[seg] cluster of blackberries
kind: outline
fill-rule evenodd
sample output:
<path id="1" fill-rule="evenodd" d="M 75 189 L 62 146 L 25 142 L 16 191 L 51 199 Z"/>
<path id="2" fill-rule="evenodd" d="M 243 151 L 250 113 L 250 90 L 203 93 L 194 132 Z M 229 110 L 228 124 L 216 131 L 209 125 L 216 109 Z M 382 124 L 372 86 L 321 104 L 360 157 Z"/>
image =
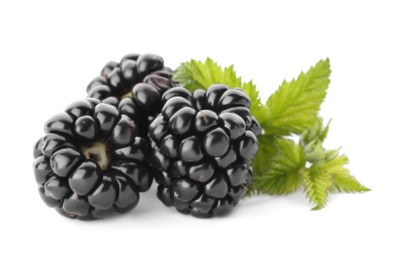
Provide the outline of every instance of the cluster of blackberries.
<path id="1" fill-rule="evenodd" d="M 258 149 L 257 136 L 261 134 L 261 128 L 250 112 L 250 100 L 242 90 L 221 85 L 212 85 L 206 90 L 196 90 L 193 94 L 172 80 L 172 69 L 165 67 L 162 57 L 151 54 L 128 54 L 119 62 L 108 62 L 96 78 L 87 87 L 88 98 L 73 103 L 67 107 L 65 111 L 50 118 L 44 126 L 45 135 L 34 144 L 34 172 L 40 195 L 46 204 L 66 216 L 81 219 L 93 219 L 102 218 L 117 212 L 127 212 L 136 206 L 139 200 L 139 193 L 149 190 L 154 178 L 158 185 L 157 196 L 167 206 L 174 206 L 180 212 L 204 218 L 228 213 L 239 201 L 253 177 L 251 163 Z"/>

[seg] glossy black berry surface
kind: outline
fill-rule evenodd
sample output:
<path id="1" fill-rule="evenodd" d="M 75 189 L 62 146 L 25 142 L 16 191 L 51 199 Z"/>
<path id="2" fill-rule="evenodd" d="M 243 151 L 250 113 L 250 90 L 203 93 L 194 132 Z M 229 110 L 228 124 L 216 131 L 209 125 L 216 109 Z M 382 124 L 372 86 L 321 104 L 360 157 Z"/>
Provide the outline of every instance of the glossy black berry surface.
<path id="1" fill-rule="evenodd" d="M 257 136 L 261 134 L 261 130 L 255 118 L 251 116 L 249 108 L 250 101 L 246 94 L 240 89 L 231 89 L 224 85 L 212 85 L 206 90 L 197 90 L 192 94 L 182 87 L 175 87 L 165 92 L 162 97 L 163 106 L 161 113 L 150 123 L 148 136 L 151 147 L 150 164 L 158 170 L 155 175 L 155 179 L 158 184 L 157 197 L 167 206 L 175 206 L 178 211 L 198 217 L 205 218 L 224 215 L 230 212 L 244 194 L 246 188 L 252 181 L 252 173 L 251 163 L 255 156 L 258 149 Z"/>
<path id="2" fill-rule="evenodd" d="M 115 106 L 103 103 L 96 99 L 88 98 L 87 99 L 75 102 L 67 107 L 66 111 L 58 114 L 49 119 L 45 125 L 45 135 L 36 142 L 33 153 L 35 159 L 33 166 L 35 178 L 38 185 L 40 195 L 47 205 L 54 208 L 63 215 L 74 218 L 87 219 L 103 218 L 115 212 L 127 212 L 136 206 L 139 200 L 139 193 L 149 189 L 152 182 L 152 173 L 145 161 L 148 154 L 148 146 L 146 141 L 138 135 L 138 129 L 135 123 L 130 117 L 121 114 Z"/>
<path id="3" fill-rule="evenodd" d="M 161 96 L 167 90 L 174 87 L 175 83 L 171 79 L 173 71 L 169 68 L 164 66 L 163 58 L 154 54 L 128 54 L 123 57 L 120 62 L 111 61 L 105 64 L 101 71 L 100 75 L 92 80 L 87 87 L 87 96 L 98 99 L 105 103 L 111 104 L 117 106 L 121 113 L 129 117 L 134 120 L 140 129 L 141 135 L 146 135 L 147 126 L 161 110 Z"/>

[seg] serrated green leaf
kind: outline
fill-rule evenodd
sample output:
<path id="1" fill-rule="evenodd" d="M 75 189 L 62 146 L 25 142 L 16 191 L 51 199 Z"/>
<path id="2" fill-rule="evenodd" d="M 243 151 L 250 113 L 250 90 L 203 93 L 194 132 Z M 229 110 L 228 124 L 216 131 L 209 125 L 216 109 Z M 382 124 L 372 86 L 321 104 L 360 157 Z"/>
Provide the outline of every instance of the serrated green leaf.
<path id="1" fill-rule="evenodd" d="M 310 128 L 316 123 L 316 118 L 321 104 L 325 98 L 327 89 L 330 81 L 329 78 L 331 73 L 329 61 L 328 59 L 320 60 L 315 66 L 311 68 L 305 73 L 301 73 L 298 78 L 288 82 L 284 81 L 277 91 L 269 98 L 266 104 L 265 109 L 264 128 L 268 134 L 287 135 L 291 133 L 301 134 L 305 129 Z"/>
<path id="2" fill-rule="evenodd" d="M 328 133 L 331 120 L 327 123 L 327 125 L 323 127 L 323 122 L 322 118 L 318 117 L 314 125 L 310 128 L 304 130 L 300 137 L 300 142 L 304 148 L 306 156 L 307 161 L 313 164 L 326 160 L 329 160 L 332 156 L 332 158 L 337 155 L 339 150 L 327 150 L 323 147 L 323 143 Z"/>
<path id="3" fill-rule="evenodd" d="M 301 140 L 303 144 L 303 145 L 307 145 L 312 142 L 314 141 L 318 141 L 322 143 L 328 135 L 330 124 L 332 120 L 329 120 L 326 126 L 323 125 L 323 119 L 320 117 L 316 117 L 315 122 L 311 128 L 309 128 L 305 129 L 301 135 Z"/>
<path id="4" fill-rule="evenodd" d="M 322 166 L 331 175 L 333 186 L 331 191 L 346 192 L 348 193 L 353 192 L 361 192 L 370 191 L 370 189 L 364 186 L 358 182 L 354 176 L 350 175 L 349 170 L 344 166 L 348 163 L 348 159 L 345 155 L 341 155 L 331 159 Z"/>
<path id="5" fill-rule="evenodd" d="M 263 126 L 264 122 L 265 108 L 262 103 L 261 100 L 259 93 L 252 81 L 250 81 L 246 83 L 242 83 L 241 87 L 246 94 L 247 94 L 251 101 L 250 109 L 251 113 L 258 121 L 259 125 Z"/>
<path id="6" fill-rule="evenodd" d="M 213 84 L 224 84 L 232 88 L 242 88 L 250 99 L 251 103 L 250 109 L 252 114 L 262 126 L 265 112 L 260 98 L 259 93 L 252 81 L 246 82 L 242 82 L 241 76 L 239 78 L 234 70 L 233 65 L 223 68 L 211 59 L 207 58 L 204 62 L 193 60 L 182 63 L 174 72 L 173 80 L 177 81 L 184 85 L 188 90 L 193 91 L 199 89 L 206 89 Z"/>
<path id="7" fill-rule="evenodd" d="M 305 167 L 305 154 L 302 146 L 293 142 L 292 140 L 270 136 L 259 136 L 260 147 L 256 158 L 253 163 L 253 167 L 255 175 L 253 184 L 250 188 L 255 193 L 286 194 L 296 191 L 302 184 L 301 172 Z"/>
<path id="8" fill-rule="evenodd" d="M 273 158 L 276 153 L 276 137 L 274 136 L 262 135 L 258 137 L 259 148 L 255 158 L 252 163 L 253 171 L 253 182 L 248 188 L 246 195 L 250 196 L 257 193 L 266 193 L 264 186 L 266 182 L 260 177 L 265 175 L 266 171 L 268 171 L 270 167 L 271 169 L 271 165 Z"/>
<path id="9" fill-rule="evenodd" d="M 332 122 L 332 119 L 330 119 L 325 127 L 322 127 L 321 128 L 321 130 L 318 135 L 319 140 L 322 142 L 324 142 L 324 141 L 328 135 L 329 130 L 331 122 Z M 321 127 L 322 126 L 322 119 L 320 119 L 321 121 Z"/>
<path id="10" fill-rule="evenodd" d="M 326 205 L 328 193 L 328 191 L 332 185 L 331 176 L 325 171 L 321 168 L 316 166 L 312 166 L 303 172 L 303 182 L 306 194 L 310 201 L 317 205 L 311 210 L 317 210 L 322 208 Z"/>

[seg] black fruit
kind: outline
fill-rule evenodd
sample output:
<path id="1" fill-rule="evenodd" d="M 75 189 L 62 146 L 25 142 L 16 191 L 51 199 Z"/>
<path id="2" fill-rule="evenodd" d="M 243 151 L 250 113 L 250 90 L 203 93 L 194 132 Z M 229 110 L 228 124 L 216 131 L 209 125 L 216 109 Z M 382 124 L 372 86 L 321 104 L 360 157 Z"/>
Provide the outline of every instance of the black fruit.
<path id="1" fill-rule="evenodd" d="M 155 174 L 155 180 L 159 184 L 157 196 L 166 206 L 175 206 L 178 211 L 198 217 L 205 218 L 229 213 L 245 193 L 246 186 L 250 184 L 252 177 L 251 163 L 255 156 L 258 149 L 257 136 L 261 134 L 261 130 L 255 118 L 251 116 L 249 109 L 250 101 L 247 95 L 240 89 L 231 89 L 224 85 L 211 85 L 207 91 L 197 90 L 192 94 L 182 87 L 175 87 L 165 92 L 162 97 L 163 106 L 162 111 L 150 125 L 148 134 L 151 148 L 150 164 L 159 170 Z"/>
<path id="2" fill-rule="evenodd" d="M 117 108 L 112 105 L 103 103 L 96 99 L 89 98 L 71 104 L 64 112 L 56 115 L 47 121 L 45 125 L 45 136 L 39 139 L 35 145 L 33 154 L 35 159 L 33 167 L 40 194 L 46 204 L 66 216 L 84 219 L 102 218 L 116 212 L 125 212 L 135 207 L 139 199 L 139 192 L 147 191 L 150 187 L 153 179 L 148 166 L 145 162 L 148 152 L 148 147 L 146 141 L 138 136 L 138 129 L 133 120 L 127 116 L 120 113 Z"/>
<path id="3" fill-rule="evenodd" d="M 93 79 L 90 83 L 87 88 L 88 97 L 99 99 L 103 102 L 117 106 L 121 113 L 129 117 L 137 123 L 141 136 L 146 136 L 147 126 L 161 110 L 161 96 L 167 90 L 174 87 L 175 83 L 171 79 L 173 71 L 169 68 L 164 66 L 164 61 L 160 56 L 152 54 L 128 54 L 122 58 L 119 63 L 112 61 L 107 63 L 101 71 L 101 75 Z"/>

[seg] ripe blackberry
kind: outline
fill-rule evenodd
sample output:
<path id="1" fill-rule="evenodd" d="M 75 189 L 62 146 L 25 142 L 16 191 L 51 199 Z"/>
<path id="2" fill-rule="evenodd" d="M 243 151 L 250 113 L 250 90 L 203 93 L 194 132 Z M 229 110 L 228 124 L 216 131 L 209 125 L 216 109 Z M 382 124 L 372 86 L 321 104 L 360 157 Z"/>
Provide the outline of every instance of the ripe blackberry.
<path id="1" fill-rule="evenodd" d="M 138 130 L 134 122 L 127 116 L 122 114 L 112 105 L 101 103 L 96 99 L 89 98 L 76 102 L 67 107 L 66 111 L 54 116 L 45 123 L 45 135 L 36 142 L 33 154 L 35 159 L 33 166 L 41 197 L 48 206 L 53 207 L 66 216 L 84 219 L 101 218 L 116 212 L 127 212 L 138 204 L 139 193 L 149 189 L 153 179 L 148 167 L 144 162 L 148 152 L 148 147 L 145 140 L 137 136 Z"/>
<path id="2" fill-rule="evenodd" d="M 108 62 L 103 68 L 100 75 L 92 80 L 87 88 L 88 97 L 99 99 L 104 103 L 108 103 L 119 107 L 120 112 L 128 116 L 137 123 L 142 135 L 146 135 L 147 126 L 161 110 L 161 95 L 167 90 L 173 87 L 174 83 L 171 79 L 173 71 L 169 68 L 164 66 L 164 61 L 160 56 L 152 54 L 128 54 L 122 58 L 119 63 L 112 61 Z"/>
<path id="3" fill-rule="evenodd" d="M 162 97 L 163 106 L 162 111 L 149 126 L 149 138 L 151 146 L 150 164 L 159 170 L 155 175 L 155 180 L 159 184 L 157 194 L 158 198 L 167 206 L 175 206 L 178 211 L 198 217 L 205 218 L 229 213 L 245 193 L 245 187 L 252 182 L 252 173 L 251 162 L 254 158 L 258 149 L 257 136 L 261 134 L 261 129 L 257 121 L 250 113 L 250 100 L 241 89 L 231 89 L 224 85 L 218 85 L 209 86 L 207 91 L 197 90 L 192 94 L 182 87 L 177 87 L 166 91 Z"/>

